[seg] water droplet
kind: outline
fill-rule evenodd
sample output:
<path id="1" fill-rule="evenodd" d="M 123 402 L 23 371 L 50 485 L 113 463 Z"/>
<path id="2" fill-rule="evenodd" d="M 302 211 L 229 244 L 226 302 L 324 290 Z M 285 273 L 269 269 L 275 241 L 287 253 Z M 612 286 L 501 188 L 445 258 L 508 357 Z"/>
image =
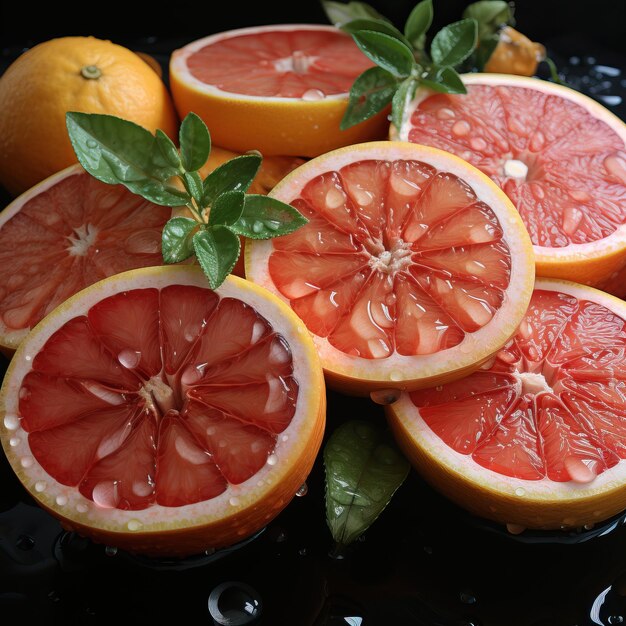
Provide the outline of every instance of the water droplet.
<path id="1" fill-rule="evenodd" d="M 464 590 L 460 592 L 459 597 L 460 601 L 465 604 L 471 605 L 476 603 L 477 601 L 476 597 L 470 591 Z"/>
<path id="2" fill-rule="evenodd" d="M 314 89 L 309 89 L 305 91 L 302 95 L 302 100 L 307 101 L 317 101 L 321 100 L 325 98 L 325 93 L 318 89 L 312 88 Z"/>
<path id="3" fill-rule="evenodd" d="M 273 454 L 270 454 L 267 459 L 267 464 L 271 466 L 275 466 L 278 461 L 278 459 L 277 455 Z"/>
<path id="4" fill-rule="evenodd" d="M 60 506 L 65 506 L 68 502 L 68 500 L 67 496 L 63 495 L 58 495 L 55 500 L 57 505 Z"/>
<path id="5" fill-rule="evenodd" d="M 17 437 L 12 437 L 11 439 L 10 437 L 9 443 L 11 447 L 15 447 L 19 445 L 21 442 L 21 438 Z"/>
<path id="6" fill-rule="evenodd" d="M 80 503 L 76 505 L 76 510 L 80 513 L 85 513 L 88 511 L 88 507 L 87 505 L 83 503 Z"/>
<path id="7" fill-rule="evenodd" d="M 28 456 L 29 457 L 23 457 L 20 459 L 20 463 L 22 467 L 26 469 L 32 467 L 34 463 L 34 459 L 32 457 Z"/>
<path id="8" fill-rule="evenodd" d="M 470 141 L 470 147 L 474 150 L 481 151 L 486 149 L 487 148 L 487 144 L 485 140 L 479 137 L 475 138 L 471 138 Z"/>
<path id="9" fill-rule="evenodd" d="M 116 555 L 118 551 L 118 548 L 113 546 L 106 546 L 105 549 L 105 555 L 109 557 L 112 557 Z"/>
<path id="10" fill-rule="evenodd" d="M 436 114 L 436 117 L 441 120 L 449 119 L 453 119 L 455 116 L 455 112 L 451 109 L 444 107 L 438 110 Z"/>
<path id="11" fill-rule="evenodd" d="M 86 142 L 87 147 L 93 149 L 98 147 L 98 143 L 94 140 L 92 139 L 88 139 Z"/>
<path id="12" fill-rule="evenodd" d="M 229 500 L 229 504 L 232 506 L 237 506 L 239 503 L 239 499 L 235 497 L 231 497 Z"/>
<path id="13" fill-rule="evenodd" d="M 389 405 L 397 401 L 400 397 L 401 391 L 397 389 L 382 389 L 370 392 L 370 397 L 375 404 L 384 405 Z"/>
<path id="14" fill-rule="evenodd" d="M 119 499 L 117 484 L 113 481 L 104 481 L 95 485 L 95 486 L 92 492 L 92 498 L 95 504 L 100 507 L 110 509 L 114 508 L 117 506 Z"/>
<path id="15" fill-rule="evenodd" d="M 288 441 L 289 437 L 288 435 L 282 435 L 281 437 L 281 441 L 284 442 Z"/>
<path id="16" fill-rule="evenodd" d="M 607 618 L 607 623 L 612 626 L 615 625 L 624 623 L 624 619 L 623 616 L 619 615 L 612 615 Z"/>
<path id="17" fill-rule="evenodd" d="M 524 488 L 519 487 L 515 489 L 515 495 L 519 496 L 520 497 L 524 496 L 526 493 Z"/>
<path id="18" fill-rule="evenodd" d="M 278 230 L 280 226 L 280 222 L 273 220 L 266 220 L 264 223 L 265 225 L 269 230 L 276 231 Z"/>
<path id="19" fill-rule="evenodd" d="M 143 527 L 143 523 L 138 520 L 134 519 L 130 519 L 127 524 L 127 528 L 131 531 L 135 531 L 139 530 Z"/>
<path id="20" fill-rule="evenodd" d="M 141 359 L 141 352 L 129 349 L 123 349 L 118 355 L 118 360 L 120 364 L 124 367 L 128 369 L 133 369 L 137 367 Z"/>
<path id="21" fill-rule="evenodd" d="M 215 548 L 209 548 L 205 550 L 204 553 L 206 556 L 210 556 L 214 554 L 215 554 L 216 550 Z"/>
<path id="22" fill-rule="evenodd" d="M 618 95 L 600 94 L 596 97 L 600 100 L 605 104 L 609 106 L 618 106 L 622 101 L 622 97 Z"/>
<path id="23" fill-rule="evenodd" d="M 523 526 L 518 524 L 508 523 L 510 524 L 506 524 L 507 531 L 511 534 L 516 535 L 520 534 L 526 530 L 527 529 Z"/>
<path id="24" fill-rule="evenodd" d="M 241 582 L 229 581 L 219 585 L 212 590 L 208 599 L 208 607 L 209 613 L 215 624 L 219 626 L 225 626 L 237 624 L 242 625 L 256 623 L 257 618 L 261 616 L 262 608 L 262 602 L 258 593 L 250 586 Z"/>
<path id="25" fill-rule="evenodd" d="M 402 380 L 403 378 L 403 373 L 397 370 L 393 370 L 389 373 L 389 377 L 391 381 L 397 382 Z"/>
<path id="26" fill-rule="evenodd" d="M 592 530 L 594 528 L 594 524 L 592 523 L 588 523 L 590 524 L 585 524 L 584 527 L 585 530 Z"/>
<path id="27" fill-rule="evenodd" d="M 47 487 L 47 483 L 44 481 L 37 481 L 35 484 L 35 491 L 39 493 L 43 492 Z"/>
<path id="28" fill-rule="evenodd" d="M 18 536 L 16 543 L 17 548 L 22 549 L 20 550 L 26 551 L 31 550 L 35 545 L 35 539 L 28 535 L 23 534 Z"/>
<path id="29" fill-rule="evenodd" d="M 253 223 L 252 228 L 253 232 L 259 234 L 257 233 L 261 233 L 264 229 L 264 225 L 262 221 L 257 220 Z"/>
<path id="30" fill-rule="evenodd" d="M 11 430 L 15 430 L 19 427 L 20 421 L 19 417 L 15 415 L 7 414 L 4 418 L 4 425 L 6 429 Z"/>
<path id="31" fill-rule="evenodd" d="M 308 487 L 306 482 L 304 482 L 297 491 L 295 495 L 298 497 L 302 497 L 306 495 L 308 492 Z"/>
<path id="32" fill-rule="evenodd" d="M 303 548 L 305 547 L 302 548 L 298 550 L 298 554 L 301 556 L 306 556 L 307 554 L 307 548 Z"/>
<path id="33" fill-rule="evenodd" d="M 465 136 L 469 133 L 471 129 L 471 125 L 467 121 L 463 120 L 459 120 L 453 125 L 452 129 L 452 133 L 460 137 Z"/>
<path id="34" fill-rule="evenodd" d="M 61 599 L 60 595 L 55 591 L 53 590 L 54 591 L 50 591 L 47 595 L 49 601 L 56 603 L 60 601 Z"/>

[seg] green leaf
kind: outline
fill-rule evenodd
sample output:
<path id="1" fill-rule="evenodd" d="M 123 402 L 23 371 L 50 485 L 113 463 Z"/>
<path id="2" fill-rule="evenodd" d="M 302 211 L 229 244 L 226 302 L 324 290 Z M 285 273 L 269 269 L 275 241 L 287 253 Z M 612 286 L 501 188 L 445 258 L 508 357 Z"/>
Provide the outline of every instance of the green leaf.
<path id="1" fill-rule="evenodd" d="M 473 58 L 473 65 L 479 72 L 484 70 L 484 68 L 497 46 L 499 41 L 499 37 L 496 33 L 496 35 L 487 36 L 479 40 L 479 44 L 474 53 Z"/>
<path id="2" fill-rule="evenodd" d="M 66 116 L 66 123 L 71 143 L 79 161 L 86 171 L 99 180 L 108 184 L 123 184 L 131 191 L 156 204 L 167 206 L 183 206 L 190 200 L 187 194 L 169 186 L 166 182 L 177 173 L 175 168 L 168 164 L 160 149 L 154 136 L 141 126 L 111 115 L 68 112 Z"/>
<path id="3" fill-rule="evenodd" d="M 177 263 L 183 261 L 188 258 L 194 253 L 194 249 L 192 241 L 194 232 L 199 225 L 195 220 L 183 217 L 176 217 L 171 219 L 165 224 L 162 234 L 162 252 L 164 263 Z"/>
<path id="4" fill-rule="evenodd" d="M 250 194 L 245 196 L 243 212 L 237 221 L 228 227 L 232 232 L 253 239 L 267 239 L 287 234 L 296 230 L 308 222 L 295 208 L 271 197 L 262 195 Z"/>
<path id="5" fill-rule="evenodd" d="M 330 22 L 336 26 L 341 26 L 346 23 L 353 20 L 362 18 L 381 19 L 379 20 L 389 21 L 372 7 L 366 3 L 354 1 L 346 3 L 327 0 L 322 0 L 322 6 Z"/>
<path id="6" fill-rule="evenodd" d="M 401 41 L 408 47 L 411 46 L 410 42 L 406 39 L 402 33 L 387 21 L 372 19 L 356 19 L 342 25 L 341 29 L 346 32 L 352 34 L 361 30 L 366 30 L 384 33 Z"/>
<path id="7" fill-rule="evenodd" d="M 420 84 L 442 93 L 453 94 L 463 94 L 468 93 L 459 75 L 452 67 L 446 67 L 438 70 L 434 78 L 432 79 L 420 79 Z"/>
<path id="8" fill-rule="evenodd" d="M 513 8 L 509 3 L 502 0 L 482 0 L 468 5 L 463 12 L 463 18 L 476 19 L 478 26 L 478 35 L 482 44 L 482 39 L 497 32 L 503 24 L 507 24 L 513 26 L 515 23 Z"/>
<path id="9" fill-rule="evenodd" d="M 244 208 L 245 195 L 243 191 L 228 191 L 217 197 L 212 206 L 209 215 L 209 225 L 225 225 L 230 226 L 237 222 L 242 215 Z"/>
<path id="10" fill-rule="evenodd" d="M 405 44 L 395 38 L 383 33 L 369 30 L 366 30 L 353 33 L 353 38 L 363 53 L 375 63 L 395 76 L 401 78 L 409 76 L 415 64 L 415 61 L 412 50 Z"/>
<path id="11" fill-rule="evenodd" d="M 464 19 L 444 27 L 434 36 L 431 46 L 431 56 L 434 63 L 438 66 L 453 66 L 459 64 L 469 56 L 477 46 L 477 22 L 473 19 Z"/>
<path id="12" fill-rule="evenodd" d="M 561 77 L 558 72 L 557 66 L 553 60 L 549 57 L 545 57 L 544 61 L 545 61 L 548 66 L 550 73 L 552 81 L 558 84 L 562 85 L 567 86 L 567 84 Z"/>
<path id="13" fill-rule="evenodd" d="M 323 454 L 326 474 L 326 503 L 327 523 L 336 542 L 344 546 L 357 539 L 378 517 L 408 474 L 410 467 L 407 461 L 384 431 L 368 422 L 355 420 L 346 422 L 334 431 L 325 446 Z"/>
<path id="14" fill-rule="evenodd" d="M 202 180 L 197 171 L 186 171 L 183 175 L 183 179 L 185 187 L 190 195 L 200 204 L 203 196 L 203 185 Z"/>
<path id="15" fill-rule="evenodd" d="M 209 156 L 211 147 L 211 138 L 207 127 L 200 117 L 191 111 L 183 120 L 180 127 L 179 136 L 180 150 L 183 167 L 188 171 L 197 171 L 205 164 Z"/>
<path id="16" fill-rule="evenodd" d="M 216 289 L 221 285 L 233 268 L 239 256 L 241 247 L 239 237 L 224 226 L 217 225 L 209 229 L 203 229 L 195 233 L 193 237 L 193 245 L 197 259 L 207 278 L 211 289 Z"/>
<path id="17" fill-rule="evenodd" d="M 404 32 L 406 37 L 415 48 L 422 49 L 424 45 L 425 35 L 432 23 L 433 17 L 433 11 L 432 0 L 422 0 L 412 10 L 405 24 Z"/>
<path id="18" fill-rule="evenodd" d="M 161 130 L 157 129 L 155 134 L 156 144 L 164 160 L 169 166 L 178 170 L 181 166 L 181 161 L 180 156 L 176 147 L 172 140 Z"/>
<path id="19" fill-rule="evenodd" d="M 404 116 L 407 109 L 408 105 L 412 100 L 415 94 L 416 89 L 418 85 L 418 80 L 412 77 L 409 77 L 402 82 L 393 96 L 392 105 L 392 122 L 396 129 L 400 130 L 404 120 Z"/>
<path id="20" fill-rule="evenodd" d="M 205 179 L 203 185 L 204 191 L 202 201 L 203 206 L 211 206 L 217 197 L 228 191 L 240 191 L 245 192 L 249 187 L 257 173 L 262 161 L 262 157 L 257 154 L 246 154 L 241 156 L 234 158 L 221 165 L 210 173 Z"/>
<path id="21" fill-rule="evenodd" d="M 374 67 L 366 70 L 356 79 L 351 88 L 348 106 L 341 122 L 340 129 L 345 130 L 371 117 L 383 109 L 392 99 L 399 81 L 390 73 L 379 67 Z"/>

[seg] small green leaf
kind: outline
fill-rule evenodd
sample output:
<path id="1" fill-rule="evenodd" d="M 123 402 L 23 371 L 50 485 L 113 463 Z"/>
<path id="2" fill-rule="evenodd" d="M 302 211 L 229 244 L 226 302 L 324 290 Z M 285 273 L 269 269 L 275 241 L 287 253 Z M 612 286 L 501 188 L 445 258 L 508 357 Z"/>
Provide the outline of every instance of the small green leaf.
<path id="1" fill-rule="evenodd" d="M 368 119 L 383 109 L 392 99 L 399 81 L 390 73 L 379 67 L 373 67 L 366 70 L 356 79 L 351 88 L 349 99 L 349 103 L 340 125 L 340 129 L 344 130 Z"/>
<path id="2" fill-rule="evenodd" d="M 499 37 L 496 33 L 496 35 L 487 36 L 479 40 L 479 42 L 473 56 L 473 65 L 479 72 L 484 70 L 484 68 L 499 43 Z"/>
<path id="3" fill-rule="evenodd" d="M 202 180 L 197 171 L 186 171 L 183 175 L 183 179 L 185 187 L 190 195 L 195 199 L 197 203 L 201 203 L 203 195 L 203 185 Z"/>
<path id="4" fill-rule="evenodd" d="M 189 113 L 183 120 L 180 127 L 179 136 L 180 150 L 183 167 L 188 171 L 197 171 L 205 164 L 209 156 L 211 147 L 211 139 L 208 129 L 202 119 L 194 113 Z"/>
<path id="5" fill-rule="evenodd" d="M 308 222 L 295 208 L 271 197 L 262 195 L 250 194 L 245 196 L 243 212 L 237 221 L 228 227 L 232 232 L 253 239 L 267 239 L 291 233 Z"/>
<path id="6" fill-rule="evenodd" d="M 190 257 L 194 252 L 192 240 L 195 229 L 199 226 L 195 220 L 183 217 L 176 217 L 171 219 L 165 224 L 162 234 L 162 254 L 164 262 L 169 264 L 181 262 Z"/>
<path id="7" fill-rule="evenodd" d="M 322 6 L 330 22 L 339 27 L 348 22 L 356 19 L 365 18 L 378 19 L 388 21 L 386 18 L 369 5 L 363 2 L 353 1 L 346 3 L 327 0 L 322 0 Z"/>
<path id="8" fill-rule="evenodd" d="M 463 12 L 463 18 L 472 19 L 476 19 L 478 26 L 478 35 L 481 42 L 485 37 L 495 34 L 499 30 L 502 25 L 507 24 L 512 26 L 515 24 L 513 7 L 509 3 L 502 0 L 481 0 L 468 5 Z"/>
<path id="9" fill-rule="evenodd" d="M 246 154 L 232 159 L 221 165 L 210 173 L 204 181 L 203 185 L 204 191 L 202 201 L 202 206 L 211 206 L 217 197 L 228 191 L 239 191 L 246 192 L 257 173 L 262 161 L 262 157 L 257 154 Z"/>
<path id="10" fill-rule="evenodd" d="M 420 79 L 420 84 L 430 88 L 438 92 L 450 94 L 463 94 L 468 93 L 459 75 L 452 67 L 445 67 L 438 70 L 433 79 Z"/>
<path id="11" fill-rule="evenodd" d="M 421 0 L 414 8 L 411 12 L 406 22 L 404 30 L 405 36 L 415 48 L 422 49 L 424 45 L 425 35 L 432 23 L 433 17 L 433 11 L 432 0 Z"/>
<path id="12" fill-rule="evenodd" d="M 181 161 L 180 156 L 176 147 L 172 140 L 161 130 L 157 129 L 155 134 L 156 144 L 161 154 L 170 167 L 175 168 L 177 171 L 181 166 Z"/>
<path id="13" fill-rule="evenodd" d="M 401 41 L 408 47 L 411 46 L 410 42 L 406 39 L 402 33 L 387 21 L 372 19 L 356 19 L 342 25 L 341 29 L 346 32 L 352 34 L 361 30 L 366 30 L 384 33 Z"/>
<path id="14" fill-rule="evenodd" d="M 567 84 L 561 77 L 558 72 L 557 66 L 553 60 L 549 57 L 545 57 L 544 61 L 545 61 L 548 66 L 550 73 L 552 81 L 558 84 L 567 86 Z"/>
<path id="15" fill-rule="evenodd" d="M 368 30 L 364 30 L 353 33 L 353 38 L 363 53 L 375 63 L 395 76 L 401 78 L 409 76 L 415 64 L 415 59 L 412 51 L 408 46 L 397 39 L 384 33 Z"/>
<path id="16" fill-rule="evenodd" d="M 410 76 L 401 83 L 393 97 L 392 104 L 392 122 L 398 131 L 401 129 L 408 106 L 415 94 L 416 89 L 418 85 L 418 80 Z"/>
<path id="17" fill-rule="evenodd" d="M 211 289 L 217 289 L 223 282 L 232 270 L 239 256 L 241 244 L 238 236 L 225 227 L 217 225 L 209 229 L 203 229 L 195 233 L 193 237 L 193 245 L 197 259 L 207 278 Z"/>
<path id="18" fill-rule="evenodd" d="M 442 67 L 458 65 L 470 55 L 476 47 L 477 43 L 477 22 L 473 19 L 464 19 L 444 27 L 434 36 L 431 46 L 431 56 L 435 64 Z"/>
<path id="19" fill-rule="evenodd" d="M 209 225 L 225 225 L 230 226 L 237 222 L 242 215 L 244 208 L 245 195 L 243 191 L 230 191 L 224 193 L 216 198 L 211 208 L 209 215 Z"/>
<path id="20" fill-rule="evenodd" d="M 368 422 L 355 420 L 344 423 L 334 431 L 325 446 L 323 454 L 326 474 L 326 503 L 327 523 L 336 542 L 343 545 L 353 542 L 374 522 L 389 502 L 408 474 L 410 467 L 407 461 L 384 431 Z"/>
<path id="21" fill-rule="evenodd" d="M 65 117 L 71 143 L 79 161 L 86 171 L 99 180 L 108 184 L 123 184 L 131 191 L 156 204 L 167 206 L 183 206 L 190 200 L 188 194 L 170 187 L 166 182 L 177 173 L 176 169 L 167 163 L 153 135 L 141 126 L 111 115 L 68 112 Z"/>

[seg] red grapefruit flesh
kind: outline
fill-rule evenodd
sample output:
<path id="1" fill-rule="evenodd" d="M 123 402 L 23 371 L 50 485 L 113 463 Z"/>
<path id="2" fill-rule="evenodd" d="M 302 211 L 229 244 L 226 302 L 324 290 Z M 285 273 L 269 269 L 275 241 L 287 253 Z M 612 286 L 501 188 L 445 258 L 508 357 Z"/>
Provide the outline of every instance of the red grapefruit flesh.
<path id="1" fill-rule="evenodd" d="M 515 336 L 488 365 L 458 382 L 404 395 L 387 413 L 401 446 L 428 480 L 453 499 L 479 515 L 506 523 L 537 528 L 557 528 L 597 523 L 626 508 L 626 396 L 624 392 L 626 339 L 626 304 L 608 294 L 572 283 L 539 279 L 527 312 Z"/>
<path id="2" fill-rule="evenodd" d="M 233 277 L 216 293 L 205 287 L 199 270 L 182 268 L 157 268 L 117 275 L 82 292 L 47 317 L 16 355 L 3 387 L 5 422 L 3 438 L 9 458 L 27 488 L 70 527 L 85 530 L 96 539 L 134 550 L 174 554 L 232 544 L 278 513 L 306 477 L 319 446 L 323 425 L 324 397 L 318 360 L 295 315 L 284 320 L 272 296 Z"/>

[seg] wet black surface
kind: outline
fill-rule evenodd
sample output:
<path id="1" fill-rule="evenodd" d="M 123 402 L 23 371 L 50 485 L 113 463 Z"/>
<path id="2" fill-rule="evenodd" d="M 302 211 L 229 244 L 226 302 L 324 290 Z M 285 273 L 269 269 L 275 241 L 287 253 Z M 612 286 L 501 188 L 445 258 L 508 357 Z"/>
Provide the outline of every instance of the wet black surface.
<path id="1" fill-rule="evenodd" d="M 413 471 L 387 508 L 365 535 L 338 558 L 329 556 L 334 546 L 325 522 L 323 468 L 319 458 L 308 481 L 308 494 L 294 499 L 274 522 L 252 539 L 226 552 L 197 555 L 184 561 L 156 561 L 127 554 L 63 531 L 56 521 L 32 502 L 0 453 L 0 621 L 4 624 L 161 624 L 176 623 L 213 625 L 208 603 L 212 592 L 220 611 L 235 624 L 260 624 L 266 626 L 605 626 L 626 623 L 626 530 L 622 515 L 591 529 L 574 532 L 526 532 L 514 536 L 495 524 L 469 516 L 428 488 Z M 626 64 L 618 53 L 591 46 L 583 40 L 563 37 L 545 42 L 567 82 L 603 102 L 617 114 L 626 119 L 626 80 L 620 71 Z M 368 401 L 329 392 L 328 434 L 345 419 L 384 420 L 382 409 Z M 190 39 L 133 38 L 120 43 L 151 53 L 165 64 L 170 50 Z M 14 45 L 2 51 L 0 71 L 22 48 Z M 230 583 L 225 593 L 215 594 L 223 583 Z M 7 362 L 0 357 L 0 376 Z"/>

